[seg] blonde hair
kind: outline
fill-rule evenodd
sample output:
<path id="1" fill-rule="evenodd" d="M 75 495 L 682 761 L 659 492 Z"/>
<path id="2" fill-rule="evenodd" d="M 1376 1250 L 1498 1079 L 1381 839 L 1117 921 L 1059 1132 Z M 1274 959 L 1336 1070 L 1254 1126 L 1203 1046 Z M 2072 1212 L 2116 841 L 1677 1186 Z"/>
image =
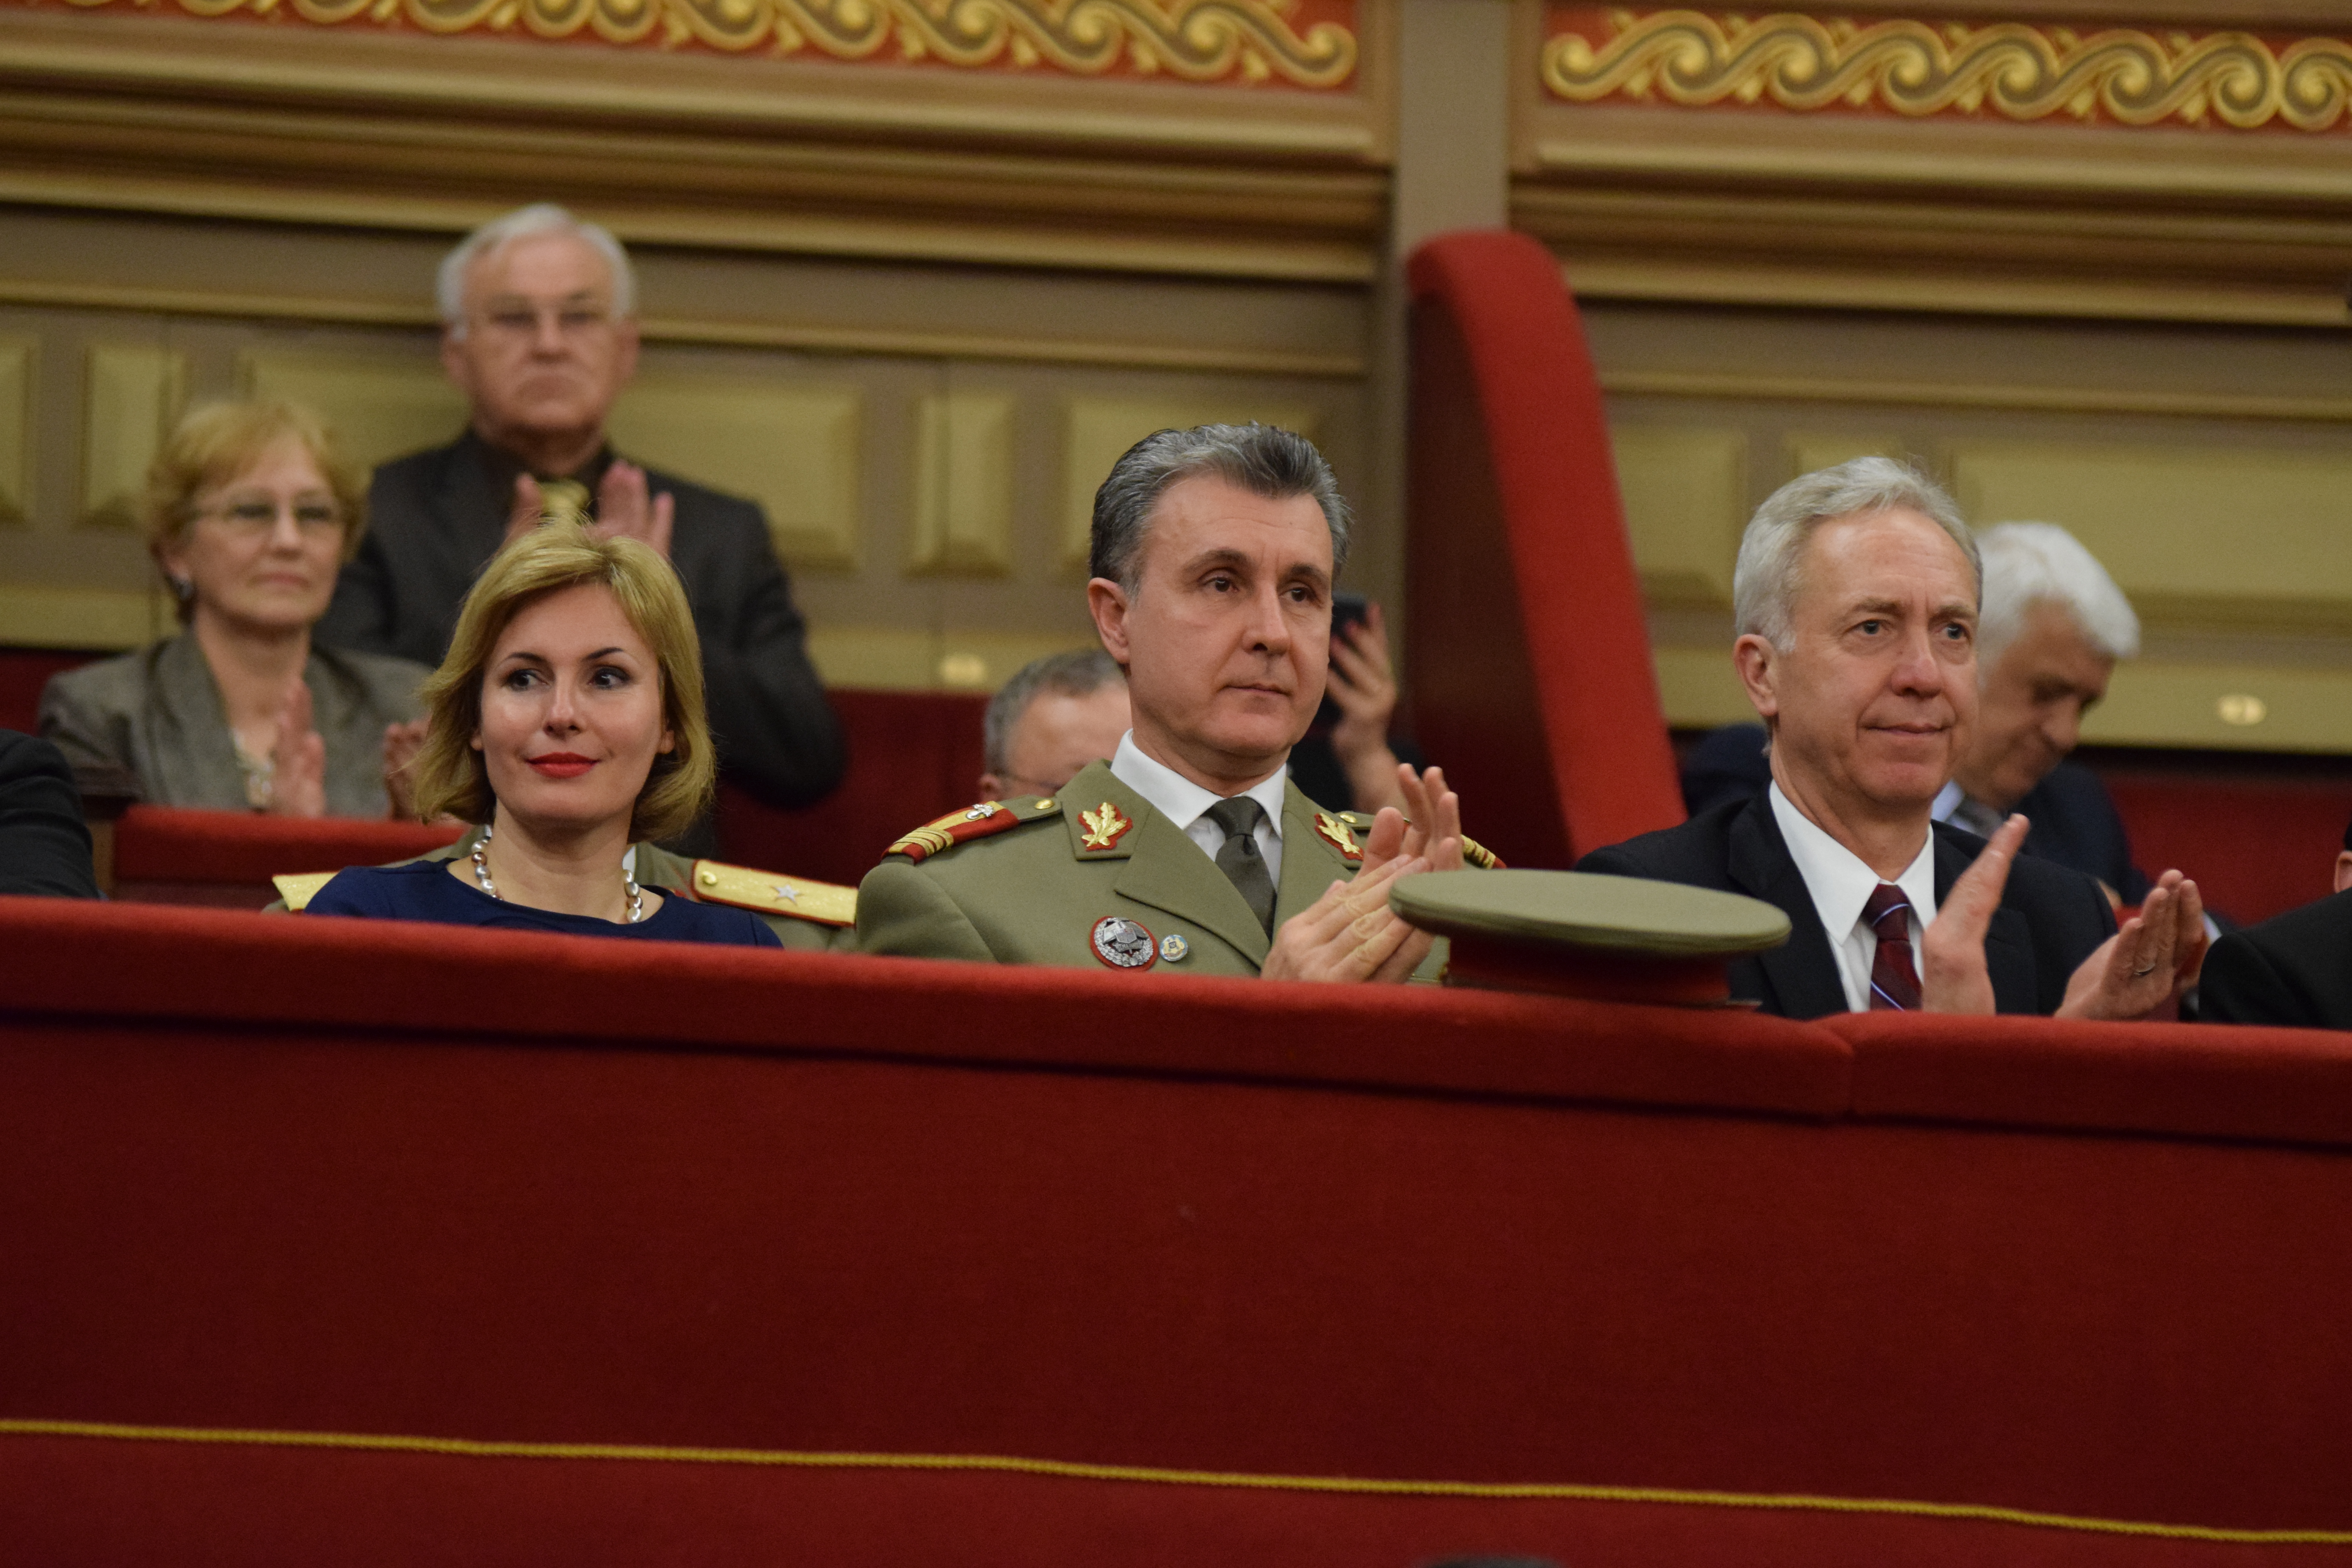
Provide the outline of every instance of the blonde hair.
<path id="1" fill-rule="evenodd" d="M 496 807 L 485 761 L 470 742 L 480 729 L 483 686 L 498 640 L 517 615 L 538 598 L 572 587 L 596 584 L 607 589 L 656 658 L 665 723 L 673 735 L 673 750 L 656 755 L 632 811 L 631 841 L 667 838 L 687 828 L 708 807 L 715 793 L 716 762 L 707 715 L 698 643 L 688 601 L 674 568 L 655 551 L 634 539 L 601 537 L 577 523 L 550 522 L 520 538 L 493 559 L 467 595 L 446 659 L 420 689 L 429 720 L 427 736 L 412 766 L 417 813 L 424 820 L 448 814 L 476 824 L 491 821 Z"/>
<path id="2" fill-rule="evenodd" d="M 299 442 L 326 481 L 343 520 L 341 558 L 347 563 L 355 554 L 365 527 L 365 488 L 356 469 L 342 459 L 330 428 L 313 412 L 281 402 L 226 402 L 197 407 L 181 418 L 148 468 L 142 521 L 152 553 L 180 545 L 197 516 L 196 497 L 205 489 L 230 483 L 257 464 L 274 447 L 289 437 Z"/>

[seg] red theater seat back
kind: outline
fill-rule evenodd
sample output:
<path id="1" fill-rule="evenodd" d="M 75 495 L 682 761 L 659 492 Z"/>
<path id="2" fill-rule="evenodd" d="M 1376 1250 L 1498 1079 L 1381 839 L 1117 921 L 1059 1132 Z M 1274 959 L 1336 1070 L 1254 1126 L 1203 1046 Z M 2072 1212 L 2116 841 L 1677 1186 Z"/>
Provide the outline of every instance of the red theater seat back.
<path id="1" fill-rule="evenodd" d="M 1412 256 L 1408 679 L 1412 719 L 1423 749 L 1462 790 L 1473 830 L 1516 865 L 1567 867 L 1582 852 L 1681 821 L 1683 814 L 1598 387 L 1573 301 L 1547 250 L 1512 233 L 1467 231 L 1434 238 Z"/>
<path id="2" fill-rule="evenodd" d="M 457 826 L 332 817 L 303 819 L 244 813 L 142 805 L 130 808 L 115 826 L 114 896 L 133 901 L 190 903 L 260 908 L 277 897 L 270 879 L 278 874 L 334 870 L 355 865 L 373 865 L 414 858 L 454 841 Z"/>

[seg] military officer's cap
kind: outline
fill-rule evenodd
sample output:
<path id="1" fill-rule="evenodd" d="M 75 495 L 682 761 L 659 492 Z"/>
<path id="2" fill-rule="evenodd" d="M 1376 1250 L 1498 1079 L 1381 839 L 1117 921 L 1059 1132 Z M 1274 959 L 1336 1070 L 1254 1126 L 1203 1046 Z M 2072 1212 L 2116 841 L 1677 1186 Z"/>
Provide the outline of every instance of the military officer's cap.
<path id="1" fill-rule="evenodd" d="M 1391 893 L 1391 907 L 1410 923 L 1452 939 L 1447 983 L 1488 988 L 1540 991 L 1599 1000 L 1721 1005 L 1728 1002 L 1727 960 L 1782 945 L 1792 929 L 1786 912 L 1769 903 L 1738 895 L 1661 881 L 1563 871 L 1505 870 L 1492 873 L 1437 872 L 1401 879 Z"/>

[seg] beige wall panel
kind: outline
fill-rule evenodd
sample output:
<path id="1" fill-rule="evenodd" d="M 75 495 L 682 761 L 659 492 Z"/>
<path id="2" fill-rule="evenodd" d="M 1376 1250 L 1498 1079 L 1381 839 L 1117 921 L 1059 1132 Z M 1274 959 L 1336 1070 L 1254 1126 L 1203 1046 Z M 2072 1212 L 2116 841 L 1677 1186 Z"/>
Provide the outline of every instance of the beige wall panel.
<path id="1" fill-rule="evenodd" d="M 1657 646 L 1653 651 L 1667 723 L 1677 728 L 1703 728 L 1759 720 L 1734 669 L 1728 641 L 1718 647 Z"/>
<path id="2" fill-rule="evenodd" d="M 310 408 L 329 422 L 345 458 L 364 471 L 394 458 L 446 443 L 464 428 L 467 419 L 466 399 L 443 374 L 437 359 L 412 353 L 322 353 L 306 351 L 252 349 L 239 354 L 238 383 L 248 396 L 294 403 Z"/>
<path id="3" fill-rule="evenodd" d="M 1241 395 L 1217 398 L 1071 398 L 1064 404 L 1062 568 L 1083 573 L 1088 555 L 1094 496 L 1116 460 L 1139 440 L 1161 428 L 1185 428 L 1205 423 L 1257 421 L 1284 427 L 1312 440 L 1317 438 L 1319 415 L 1311 405 L 1287 403 L 1258 403 Z"/>
<path id="4" fill-rule="evenodd" d="M 614 444 L 641 461 L 759 502 L 766 510 L 779 553 L 789 566 L 802 570 L 853 570 L 858 562 L 861 521 L 859 468 L 863 394 L 856 386 L 796 386 L 745 378 L 667 374 L 644 375 L 624 395 L 609 423 Z"/>
<path id="5" fill-rule="evenodd" d="M 1979 526 L 2024 520 L 2053 521 L 2068 528 L 2098 557 L 2151 624 L 2205 624 L 2252 628 L 2352 631 L 2352 455 L 2210 446 L 1957 444 L 1951 449 L 1955 485 L 1965 513 Z"/>
<path id="6" fill-rule="evenodd" d="M 1633 425 L 1611 426 L 1611 442 L 1634 557 L 1646 597 L 1653 605 L 1679 607 L 1729 607 L 1738 536 L 1745 521 L 1747 437 L 1738 429 Z"/>
<path id="7" fill-rule="evenodd" d="M 33 512 L 32 409 L 37 363 L 35 340 L 0 337 L 0 526 L 23 527 Z"/>
<path id="8" fill-rule="evenodd" d="M 163 593 L 0 584 L 0 625 L 7 628 L 7 642 L 16 646 L 112 651 L 144 644 L 166 633 L 176 622 L 171 600 Z"/>
<path id="9" fill-rule="evenodd" d="M 2222 749 L 2352 753 L 2352 670 L 2197 664 L 2139 659 L 2119 665 L 2105 700 L 2085 716 L 2082 739 L 2095 744 L 2189 746 Z"/>
<path id="10" fill-rule="evenodd" d="M 1902 459 L 1908 456 L 1906 441 L 1890 433 L 1852 433 L 1801 432 L 1790 435 L 1787 442 L 1786 479 L 1791 479 L 1866 456 L 1881 456 Z"/>
<path id="11" fill-rule="evenodd" d="M 85 525 L 135 528 L 147 470 L 184 398 L 187 374 L 186 356 L 170 349 L 122 345 L 92 347 L 86 355 L 80 521 Z"/>
<path id="12" fill-rule="evenodd" d="M 808 637 L 812 659 L 825 685 L 867 689 L 994 690 L 1025 664 L 1037 658 L 1089 645 L 1082 636 L 813 626 Z"/>
<path id="13" fill-rule="evenodd" d="M 925 395 L 917 401 L 918 440 L 908 571 L 923 575 L 1001 576 L 1013 570 L 1014 398 L 1000 394 L 954 393 Z"/>

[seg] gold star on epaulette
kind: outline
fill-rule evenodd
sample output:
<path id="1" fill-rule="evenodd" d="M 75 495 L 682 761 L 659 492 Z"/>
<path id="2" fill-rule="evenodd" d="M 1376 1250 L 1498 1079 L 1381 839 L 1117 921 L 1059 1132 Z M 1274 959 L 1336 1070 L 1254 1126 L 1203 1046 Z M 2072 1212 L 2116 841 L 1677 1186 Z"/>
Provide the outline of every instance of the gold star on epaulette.
<path id="1" fill-rule="evenodd" d="M 816 923 L 845 928 L 856 923 L 856 889 L 708 860 L 699 860 L 694 864 L 691 893 L 698 901 L 729 905 L 764 914 L 793 917 Z"/>

